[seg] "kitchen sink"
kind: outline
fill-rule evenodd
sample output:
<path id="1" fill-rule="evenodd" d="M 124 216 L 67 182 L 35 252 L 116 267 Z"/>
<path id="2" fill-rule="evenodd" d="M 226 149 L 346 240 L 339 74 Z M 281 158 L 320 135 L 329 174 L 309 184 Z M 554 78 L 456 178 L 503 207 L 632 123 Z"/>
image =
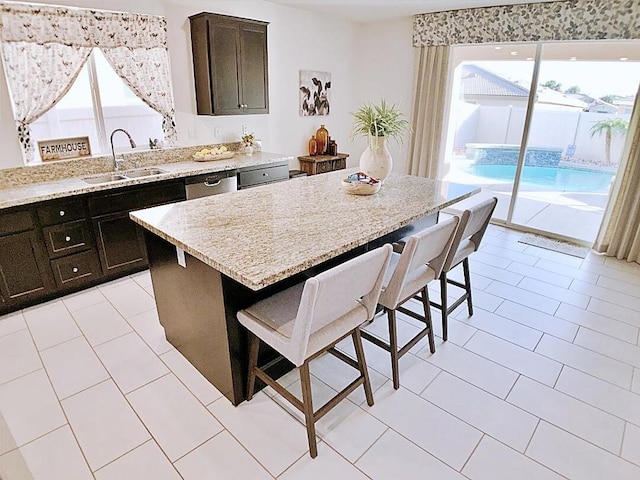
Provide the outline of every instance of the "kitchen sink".
<path id="1" fill-rule="evenodd" d="M 108 183 L 127 179 L 128 178 L 121 174 L 105 174 L 103 175 L 94 176 L 88 177 L 84 177 L 83 180 L 87 183 L 91 184 Z"/>
<path id="2" fill-rule="evenodd" d="M 120 173 L 113 173 L 88 177 L 84 177 L 83 180 L 87 183 L 91 184 L 108 183 L 123 180 L 144 177 L 167 173 L 167 171 L 156 167 L 152 167 Z"/>
<path id="3" fill-rule="evenodd" d="M 146 168 L 138 170 L 135 170 L 127 172 L 123 172 L 123 175 L 129 178 L 134 178 L 143 177 L 161 174 L 163 173 L 167 173 L 167 171 L 156 167 L 152 167 L 150 168 Z"/>

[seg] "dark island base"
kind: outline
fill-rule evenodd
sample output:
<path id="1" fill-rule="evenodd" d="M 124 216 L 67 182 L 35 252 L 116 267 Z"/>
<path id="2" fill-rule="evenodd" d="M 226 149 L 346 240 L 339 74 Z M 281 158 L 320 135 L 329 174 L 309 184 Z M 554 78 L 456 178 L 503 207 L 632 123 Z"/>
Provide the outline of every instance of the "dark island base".
<path id="1" fill-rule="evenodd" d="M 237 311 L 305 279 L 367 250 L 398 239 L 437 222 L 437 214 L 433 214 L 399 230 L 328 261 L 306 272 L 301 273 L 258 291 L 253 291 L 195 258 L 185 253 L 186 269 L 177 263 L 176 247 L 145 229 L 145 238 L 156 304 L 160 321 L 165 330 L 167 340 L 210 382 L 236 406 L 246 398 L 246 389 L 248 346 L 247 334 L 236 319 Z M 260 364 L 274 362 L 268 371 L 273 378 L 277 378 L 293 368 L 289 361 L 272 362 L 279 356 L 263 342 L 260 354 Z M 257 389 L 265 386 L 257 384 Z"/>

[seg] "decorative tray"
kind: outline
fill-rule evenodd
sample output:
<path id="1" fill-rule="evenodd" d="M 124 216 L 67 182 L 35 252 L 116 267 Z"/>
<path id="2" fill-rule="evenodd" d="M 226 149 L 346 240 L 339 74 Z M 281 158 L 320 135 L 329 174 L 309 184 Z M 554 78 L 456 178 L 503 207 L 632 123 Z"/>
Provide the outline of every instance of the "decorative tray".
<path id="1" fill-rule="evenodd" d="M 233 157 L 235 152 L 224 152 L 226 153 L 216 154 L 210 154 L 202 156 L 198 156 L 194 155 L 192 157 L 195 161 L 199 161 L 199 162 L 219 160 L 226 159 Z"/>

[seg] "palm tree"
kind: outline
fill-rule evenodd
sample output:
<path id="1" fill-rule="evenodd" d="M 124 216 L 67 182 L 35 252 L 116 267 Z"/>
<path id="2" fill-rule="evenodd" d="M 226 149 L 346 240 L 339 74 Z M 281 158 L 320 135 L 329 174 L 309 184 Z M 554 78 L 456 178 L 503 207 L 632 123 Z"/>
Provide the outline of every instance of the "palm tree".
<path id="1" fill-rule="evenodd" d="M 604 132 L 605 138 L 605 144 L 606 164 L 611 165 L 611 143 L 613 134 L 625 135 L 628 128 L 628 121 L 621 118 L 610 118 L 608 119 L 604 119 L 597 122 L 593 125 L 590 131 L 592 139 L 596 135 L 602 135 Z"/>

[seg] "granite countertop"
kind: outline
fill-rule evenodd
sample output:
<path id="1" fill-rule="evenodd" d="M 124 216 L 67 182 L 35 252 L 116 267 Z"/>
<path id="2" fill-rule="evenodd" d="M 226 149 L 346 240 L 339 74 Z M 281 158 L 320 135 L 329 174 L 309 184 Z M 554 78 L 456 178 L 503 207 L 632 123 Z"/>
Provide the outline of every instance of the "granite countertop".
<path id="1" fill-rule="evenodd" d="M 168 163 L 159 163 L 155 166 L 167 172 L 157 175 L 121 180 L 107 183 L 91 184 L 84 182 L 83 177 L 99 175 L 103 172 L 90 172 L 85 175 L 58 179 L 46 182 L 27 183 L 6 188 L 0 188 L 0 209 L 8 208 L 43 201 L 66 197 L 74 195 L 96 192 L 134 185 L 144 184 L 176 178 L 181 178 L 194 175 L 210 173 L 259 165 L 266 165 L 282 160 L 287 160 L 291 157 L 273 153 L 261 152 L 251 155 L 237 153 L 230 159 L 210 161 L 206 162 L 184 161 Z M 30 167 L 23 167 L 17 170 L 17 174 L 28 175 Z M 153 165 L 146 165 L 140 169 L 149 168 Z M 119 174 L 128 170 L 122 170 Z"/>
<path id="2" fill-rule="evenodd" d="M 387 178 L 378 194 L 370 196 L 357 196 L 348 194 L 342 189 L 341 181 L 350 171 L 343 170 L 325 174 L 298 178 L 292 180 L 239 191 L 231 195 L 212 196 L 131 212 L 131 218 L 147 229 L 198 259 L 253 290 L 257 290 L 282 280 L 402 227 L 418 219 L 436 212 L 478 192 L 480 188 L 394 173 Z"/>

